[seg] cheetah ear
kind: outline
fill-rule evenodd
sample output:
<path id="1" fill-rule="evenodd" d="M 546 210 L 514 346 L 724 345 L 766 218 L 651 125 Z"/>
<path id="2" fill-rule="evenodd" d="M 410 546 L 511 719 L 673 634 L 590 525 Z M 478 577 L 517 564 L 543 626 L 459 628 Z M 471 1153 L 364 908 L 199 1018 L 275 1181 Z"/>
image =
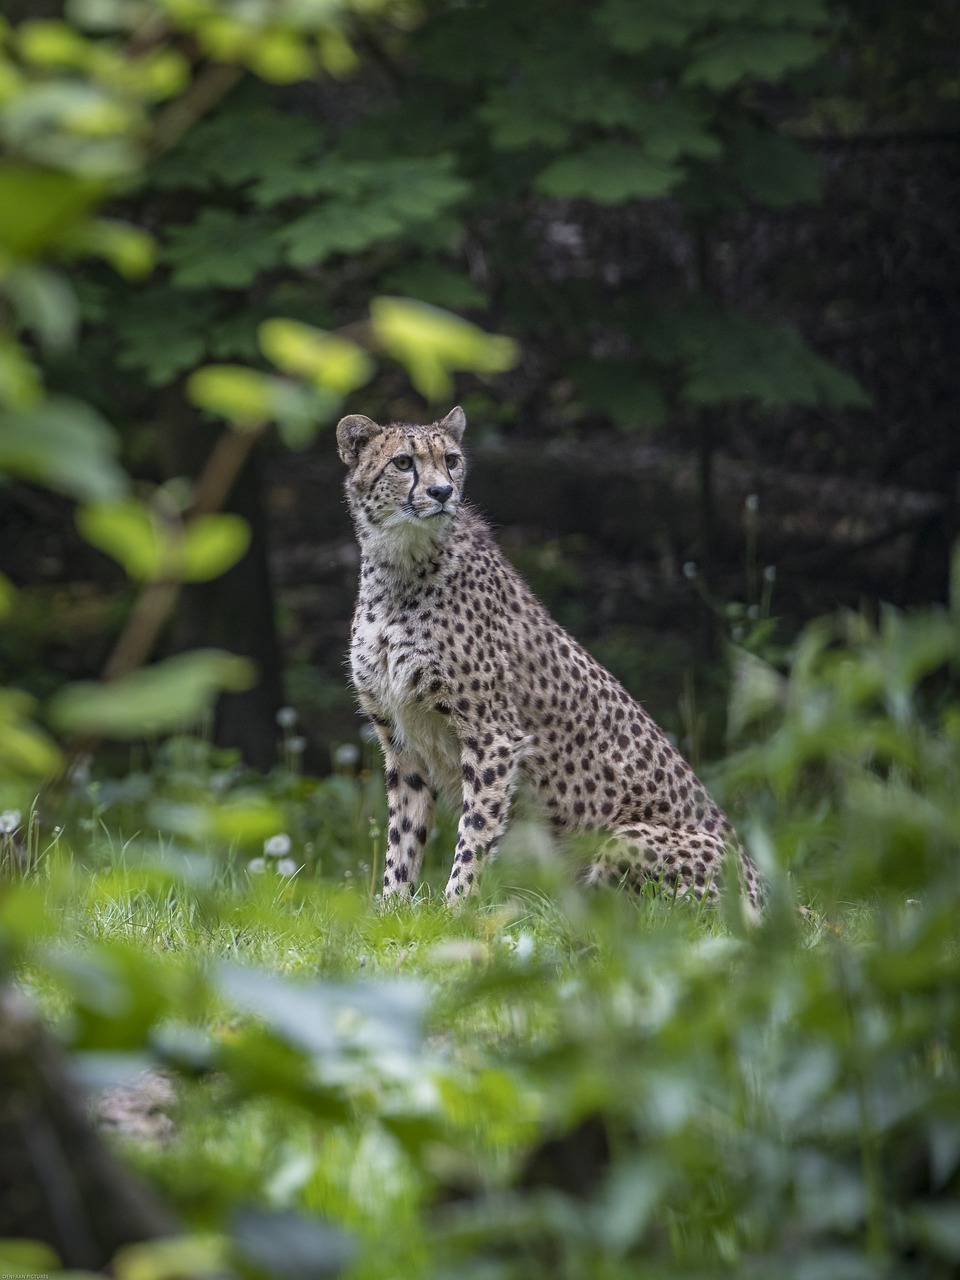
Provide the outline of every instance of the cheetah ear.
<path id="1" fill-rule="evenodd" d="M 459 443 L 466 428 L 466 420 L 464 412 L 460 406 L 456 406 L 438 423 L 439 427 L 452 437 Z"/>
<path id="2" fill-rule="evenodd" d="M 374 437 L 384 429 L 365 415 L 356 414 L 343 417 L 338 424 L 336 434 L 339 454 L 343 462 L 351 468 L 357 465 L 362 448 Z"/>

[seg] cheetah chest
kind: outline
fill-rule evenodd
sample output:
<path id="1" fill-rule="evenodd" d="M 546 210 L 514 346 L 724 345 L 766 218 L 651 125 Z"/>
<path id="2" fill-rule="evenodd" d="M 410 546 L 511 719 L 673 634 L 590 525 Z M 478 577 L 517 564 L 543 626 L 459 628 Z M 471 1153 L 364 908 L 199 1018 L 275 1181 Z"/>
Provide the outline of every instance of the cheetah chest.
<path id="1" fill-rule="evenodd" d="M 426 769 L 435 786 L 449 788 L 460 782 L 460 745 L 451 716 L 435 710 L 443 696 L 427 692 L 440 678 L 435 656 L 425 652 L 408 625 L 367 619 L 366 614 L 357 613 L 351 647 L 351 662 L 353 679 L 365 709 L 388 722 L 395 749 L 410 751 Z"/>

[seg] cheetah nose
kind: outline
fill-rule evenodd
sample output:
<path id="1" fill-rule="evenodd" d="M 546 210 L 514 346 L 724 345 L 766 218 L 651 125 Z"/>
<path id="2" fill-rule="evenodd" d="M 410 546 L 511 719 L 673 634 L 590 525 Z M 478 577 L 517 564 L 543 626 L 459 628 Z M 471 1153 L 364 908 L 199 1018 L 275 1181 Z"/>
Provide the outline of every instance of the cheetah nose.
<path id="1" fill-rule="evenodd" d="M 432 485 L 426 489 L 427 495 L 442 504 L 451 496 L 453 489 L 452 485 L 447 484 L 445 485 Z"/>

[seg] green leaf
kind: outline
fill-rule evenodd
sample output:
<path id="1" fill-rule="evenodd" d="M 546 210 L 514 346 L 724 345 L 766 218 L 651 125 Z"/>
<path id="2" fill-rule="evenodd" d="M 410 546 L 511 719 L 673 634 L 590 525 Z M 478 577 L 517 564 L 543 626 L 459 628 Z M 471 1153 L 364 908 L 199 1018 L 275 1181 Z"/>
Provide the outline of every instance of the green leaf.
<path id="1" fill-rule="evenodd" d="M 227 1246 L 224 1236 L 208 1235 L 187 1235 L 127 1245 L 120 1248 L 111 1260 L 111 1270 L 118 1280 L 179 1280 L 184 1276 L 223 1275 L 227 1269 Z"/>
<path id="2" fill-rule="evenodd" d="M 286 373 L 308 378 L 340 395 L 344 395 L 366 383 L 373 375 L 374 365 L 369 356 L 357 345 L 345 339 L 293 320 L 277 318 L 263 322 L 258 331 L 259 344 L 264 354 Z"/>
<path id="3" fill-rule="evenodd" d="M 697 27 L 697 5 L 678 6 L 673 0 L 646 0 L 641 4 L 633 0 L 605 0 L 596 15 L 596 20 L 616 48 L 631 54 L 643 53 L 652 46 L 660 44 L 673 47 L 681 46 Z"/>
<path id="4" fill-rule="evenodd" d="M 153 237 L 138 227 L 117 220 L 98 218 L 82 224 L 66 243 L 68 249 L 81 254 L 89 253 L 101 257 L 112 265 L 118 273 L 128 279 L 135 279 L 148 274 L 153 269 L 155 258 L 155 243 Z"/>
<path id="5" fill-rule="evenodd" d="M 213 296 L 196 296 L 163 284 L 129 291 L 126 303 L 111 311 L 110 318 L 118 343 L 117 364 L 127 368 L 145 369 L 150 385 L 164 385 L 185 370 L 196 365 L 213 345 L 220 331 L 218 302 Z"/>
<path id="6" fill-rule="evenodd" d="M 17 592 L 9 578 L 4 574 L 0 573 L 0 622 L 9 615 L 15 604 Z"/>
<path id="7" fill-rule="evenodd" d="M 278 26 L 260 31 L 247 60 L 252 71 L 266 81 L 277 84 L 289 84 L 309 78 L 315 72 L 315 58 L 303 35 L 294 30 Z"/>
<path id="8" fill-rule="evenodd" d="M 191 401 L 199 407 L 228 419 L 239 427 L 258 427 L 274 419 L 279 380 L 243 366 L 231 365 L 209 365 L 195 371 L 187 381 L 186 390 Z"/>
<path id="9" fill-rule="evenodd" d="M 632 366 L 621 362 L 595 360 L 579 362 L 570 369 L 570 376 L 578 387 L 585 406 L 589 409 L 603 413 L 619 426 L 626 428 L 654 427 L 663 424 L 669 411 L 661 386 Z"/>
<path id="10" fill-rule="evenodd" d="M 784 207 L 806 200 L 816 200 L 820 194 L 820 164 L 817 156 L 798 142 L 778 134 L 760 129 L 746 122 L 741 122 L 730 133 L 726 142 L 721 169 L 722 179 L 743 194 L 775 207 Z"/>
<path id="11" fill-rule="evenodd" d="M 357 1253 L 354 1238 L 340 1228 L 290 1210 L 274 1211 L 244 1205 L 233 1214 L 228 1227 L 236 1262 L 242 1274 L 255 1280 L 331 1280 L 345 1271 Z"/>
<path id="12" fill-rule="evenodd" d="M 169 658 L 110 683 L 80 682 L 68 686 L 56 695 L 49 705 L 49 715 L 61 731 L 89 733 L 123 739 L 135 739 L 167 732 L 193 724 L 208 710 L 220 690 L 238 691 L 248 689 L 255 683 L 254 669 L 247 660 L 225 652 L 212 650 L 199 650 Z"/>
<path id="13" fill-rule="evenodd" d="M 392 292 L 448 309 L 464 309 L 481 308 L 487 305 L 487 297 L 471 280 L 466 274 L 429 262 L 407 263 L 384 275 L 381 282 L 384 288 Z"/>
<path id="14" fill-rule="evenodd" d="M 194 582 L 206 581 L 217 577 L 237 563 L 247 551 L 250 541 L 250 529 L 247 521 L 237 515 L 226 513 L 193 517 L 186 525 L 180 550 L 180 570 L 178 575 L 185 581 Z"/>
<path id="15" fill-rule="evenodd" d="M 316 164 L 315 157 L 323 141 L 323 128 L 317 121 L 297 113 L 279 112 L 274 107 L 256 104 L 231 108 L 228 102 L 210 119 L 195 126 L 170 154 L 160 159 L 150 170 L 149 180 L 152 187 L 206 189 L 216 184 L 239 188 L 255 182 L 259 204 L 276 203 L 276 197 L 270 193 L 272 183 L 292 183 L 296 174 L 311 173 Z"/>
<path id="16" fill-rule="evenodd" d="M 19 322 L 26 327 L 31 328 L 43 344 L 52 349 L 62 349 L 70 344 L 75 336 L 79 321 L 79 311 L 76 296 L 66 279 L 60 274 L 38 266 L 24 264 L 9 269 L 2 279 L 2 287 L 14 304 Z"/>
<path id="17" fill-rule="evenodd" d="M 131 578 L 144 581 L 166 578 L 191 582 L 205 581 L 218 576 L 238 561 L 247 550 L 250 534 L 246 521 L 233 514 L 204 515 L 193 518 L 181 529 L 167 529 L 150 507 L 133 499 L 124 502 L 84 507 L 77 512 L 77 525 L 85 540 L 119 562 Z"/>
<path id="18" fill-rule="evenodd" d="M 316 1057 L 319 1063 L 330 1063 L 339 1055 L 354 1056 L 357 1052 L 416 1055 L 422 1052 L 422 1022 L 429 994 L 422 982 L 401 977 L 350 983 L 297 981 L 252 967 L 223 962 L 217 969 L 218 986 L 223 998 L 235 1008 L 262 1019 L 272 1032 L 291 1046 Z"/>
<path id="19" fill-rule="evenodd" d="M 172 569 L 172 541 L 147 505 L 132 497 L 120 502 L 83 506 L 77 511 L 76 520 L 80 532 L 86 541 L 119 562 L 131 578 L 145 581 L 159 578 Z"/>
<path id="20" fill-rule="evenodd" d="M 332 201 L 295 219 L 284 227 L 282 235 L 285 246 L 285 259 L 292 267 L 303 268 L 321 263 L 336 253 L 357 253 L 378 242 L 396 238 L 403 233 L 405 223 L 387 208 L 357 208 L 347 201 Z"/>
<path id="21" fill-rule="evenodd" d="M 261 846 L 265 840 L 282 829 L 284 818 L 280 807 L 266 798 L 261 792 L 235 794 L 215 802 L 194 803 L 159 801 L 150 806 L 149 821 L 159 829 L 195 843 L 215 842 L 225 845 Z"/>
<path id="22" fill-rule="evenodd" d="M 119 442 L 112 428 L 96 411 L 86 404 L 63 397 L 50 397 L 34 407 L 0 412 L 0 471 L 39 483 L 81 501 L 113 500 L 125 491 L 129 480 L 116 461 Z"/>
<path id="23" fill-rule="evenodd" d="M 56 244 L 83 219 L 102 194 L 100 185 L 75 175 L 14 164 L 1 164 L 0 169 L 0 247 L 15 257 L 31 257 Z"/>
<path id="24" fill-rule="evenodd" d="M 694 44 L 691 60 L 680 82 L 686 85 L 704 85 L 718 92 L 727 89 L 748 77 L 769 81 L 780 80 L 786 72 L 807 66 L 818 59 L 822 52 L 821 42 L 812 35 L 802 32 L 765 29 L 727 29 Z"/>
<path id="25" fill-rule="evenodd" d="M 32 779 L 51 776 L 57 773 L 62 763 L 58 748 L 35 723 L 32 718 L 35 707 L 34 700 L 20 691 L 0 689 L 0 776 Z"/>
<path id="26" fill-rule="evenodd" d="M 181 288 L 213 287 L 238 288 L 248 285 L 266 268 L 277 265 L 281 258 L 282 246 L 273 221 L 262 216 L 234 212 L 217 208 L 203 208 L 192 224 L 169 228 L 168 243 L 161 253 L 162 259 L 173 267 L 172 281 Z"/>
<path id="27" fill-rule="evenodd" d="M 452 172 L 453 160 L 443 155 L 426 159 L 417 158 L 377 161 L 351 161 L 329 155 L 310 169 L 290 174 L 286 191 L 276 181 L 259 191 L 259 199 L 277 200 L 285 195 L 326 194 L 329 198 L 288 223 L 279 234 L 286 246 L 286 260 L 297 268 L 320 262 L 334 253 L 355 253 L 377 242 L 392 239 L 419 225 L 431 222 L 465 195 L 469 187 Z"/>
<path id="28" fill-rule="evenodd" d="M 17 28 L 16 37 L 17 48 L 22 58 L 36 66 L 82 68 L 89 63 L 94 50 L 91 44 L 81 36 L 79 32 L 65 22 L 39 19 L 22 22 Z"/>
<path id="29" fill-rule="evenodd" d="M 43 400 L 43 389 L 36 366 L 29 356 L 24 346 L 10 335 L 0 332 L 0 406 L 6 405 L 13 409 L 32 408 Z"/>
<path id="30" fill-rule="evenodd" d="M 452 388 L 451 370 L 466 370 L 480 374 L 502 372 L 514 366 L 520 353 L 512 339 L 487 334 L 474 325 L 438 308 L 400 298 L 381 297 L 373 300 L 370 307 L 373 331 L 377 339 L 387 352 L 406 366 L 414 384 L 428 399 L 440 399 L 451 394 Z"/>
<path id="31" fill-rule="evenodd" d="M 684 178 L 683 169 L 646 154 L 639 146 L 610 141 L 590 144 L 579 152 L 553 162 L 538 174 L 534 181 L 535 188 L 548 195 L 563 197 L 585 197 L 602 204 L 617 204 L 628 200 L 657 198 L 666 194 Z"/>
<path id="32" fill-rule="evenodd" d="M 770 325 L 731 313 L 698 315 L 689 314 L 681 323 L 682 342 L 687 352 L 687 377 L 682 397 L 692 404 L 711 404 L 730 400 L 753 399 L 765 407 L 826 404 L 836 407 L 869 407 L 870 401 L 855 379 L 814 353 L 795 330 L 781 325 Z"/>
<path id="33" fill-rule="evenodd" d="M 209 365 L 198 370 L 187 380 L 187 395 L 200 407 L 227 418 L 238 429 L 258 429 L 271 421 L 275 422 L 285 443 L 291 448 L 302 448 L 311 441 L 319 425 L 332 418 L 341 407 L 342 397 L 328 387 L 307 387 L 237 365 Z"/>
<path id="34" fill-rule="evenodd" d="M 15 1276 L 47 1275 L 52 1272 L 60 1272 L 63 1266 L 56 1251 L 46 1242 L 23 1238 L 1 1238 L 0 1243 L 0 1273 Z"/>

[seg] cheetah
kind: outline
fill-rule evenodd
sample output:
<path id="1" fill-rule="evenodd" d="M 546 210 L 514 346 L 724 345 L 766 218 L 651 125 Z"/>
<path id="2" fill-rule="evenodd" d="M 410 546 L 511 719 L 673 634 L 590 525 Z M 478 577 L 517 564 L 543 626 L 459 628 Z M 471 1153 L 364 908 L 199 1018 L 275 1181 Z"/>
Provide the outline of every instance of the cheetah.
<path id="1" fill-rule="evenodd" d="M 449 901 L 467 894 L 507 826 L 512 797 L 522 782 L 558 832 L 600 831 L 609 834 L 586 873 L 587 882 L 623 883 L 637 890 L 652 880 L 679 894 L 714 900 L 728 847 L 737 858 L 741 885 L 751 905 L 758 903 L 759 878 L 727 819 L 664 733 L 617 681 L 556 623 L 497 546 L 485 520 L 462 501 L 466 464 L 461 444 L 467 421 L 461 407 L 429 426 L 398 423 L 382 426 L 362 415 L 345 416 L 337 426 L 338 451 L 348 469 L 345 488 L 361 552 L 359 591 L 351 632 L 350 665 L 360 706 L 375 728 L 383 752 L 389 812 L 383 895 L 411 894 L 417 882 L 437 796 L 442 794 L 460 807 L 457 843 L 446 892 Z"/>

